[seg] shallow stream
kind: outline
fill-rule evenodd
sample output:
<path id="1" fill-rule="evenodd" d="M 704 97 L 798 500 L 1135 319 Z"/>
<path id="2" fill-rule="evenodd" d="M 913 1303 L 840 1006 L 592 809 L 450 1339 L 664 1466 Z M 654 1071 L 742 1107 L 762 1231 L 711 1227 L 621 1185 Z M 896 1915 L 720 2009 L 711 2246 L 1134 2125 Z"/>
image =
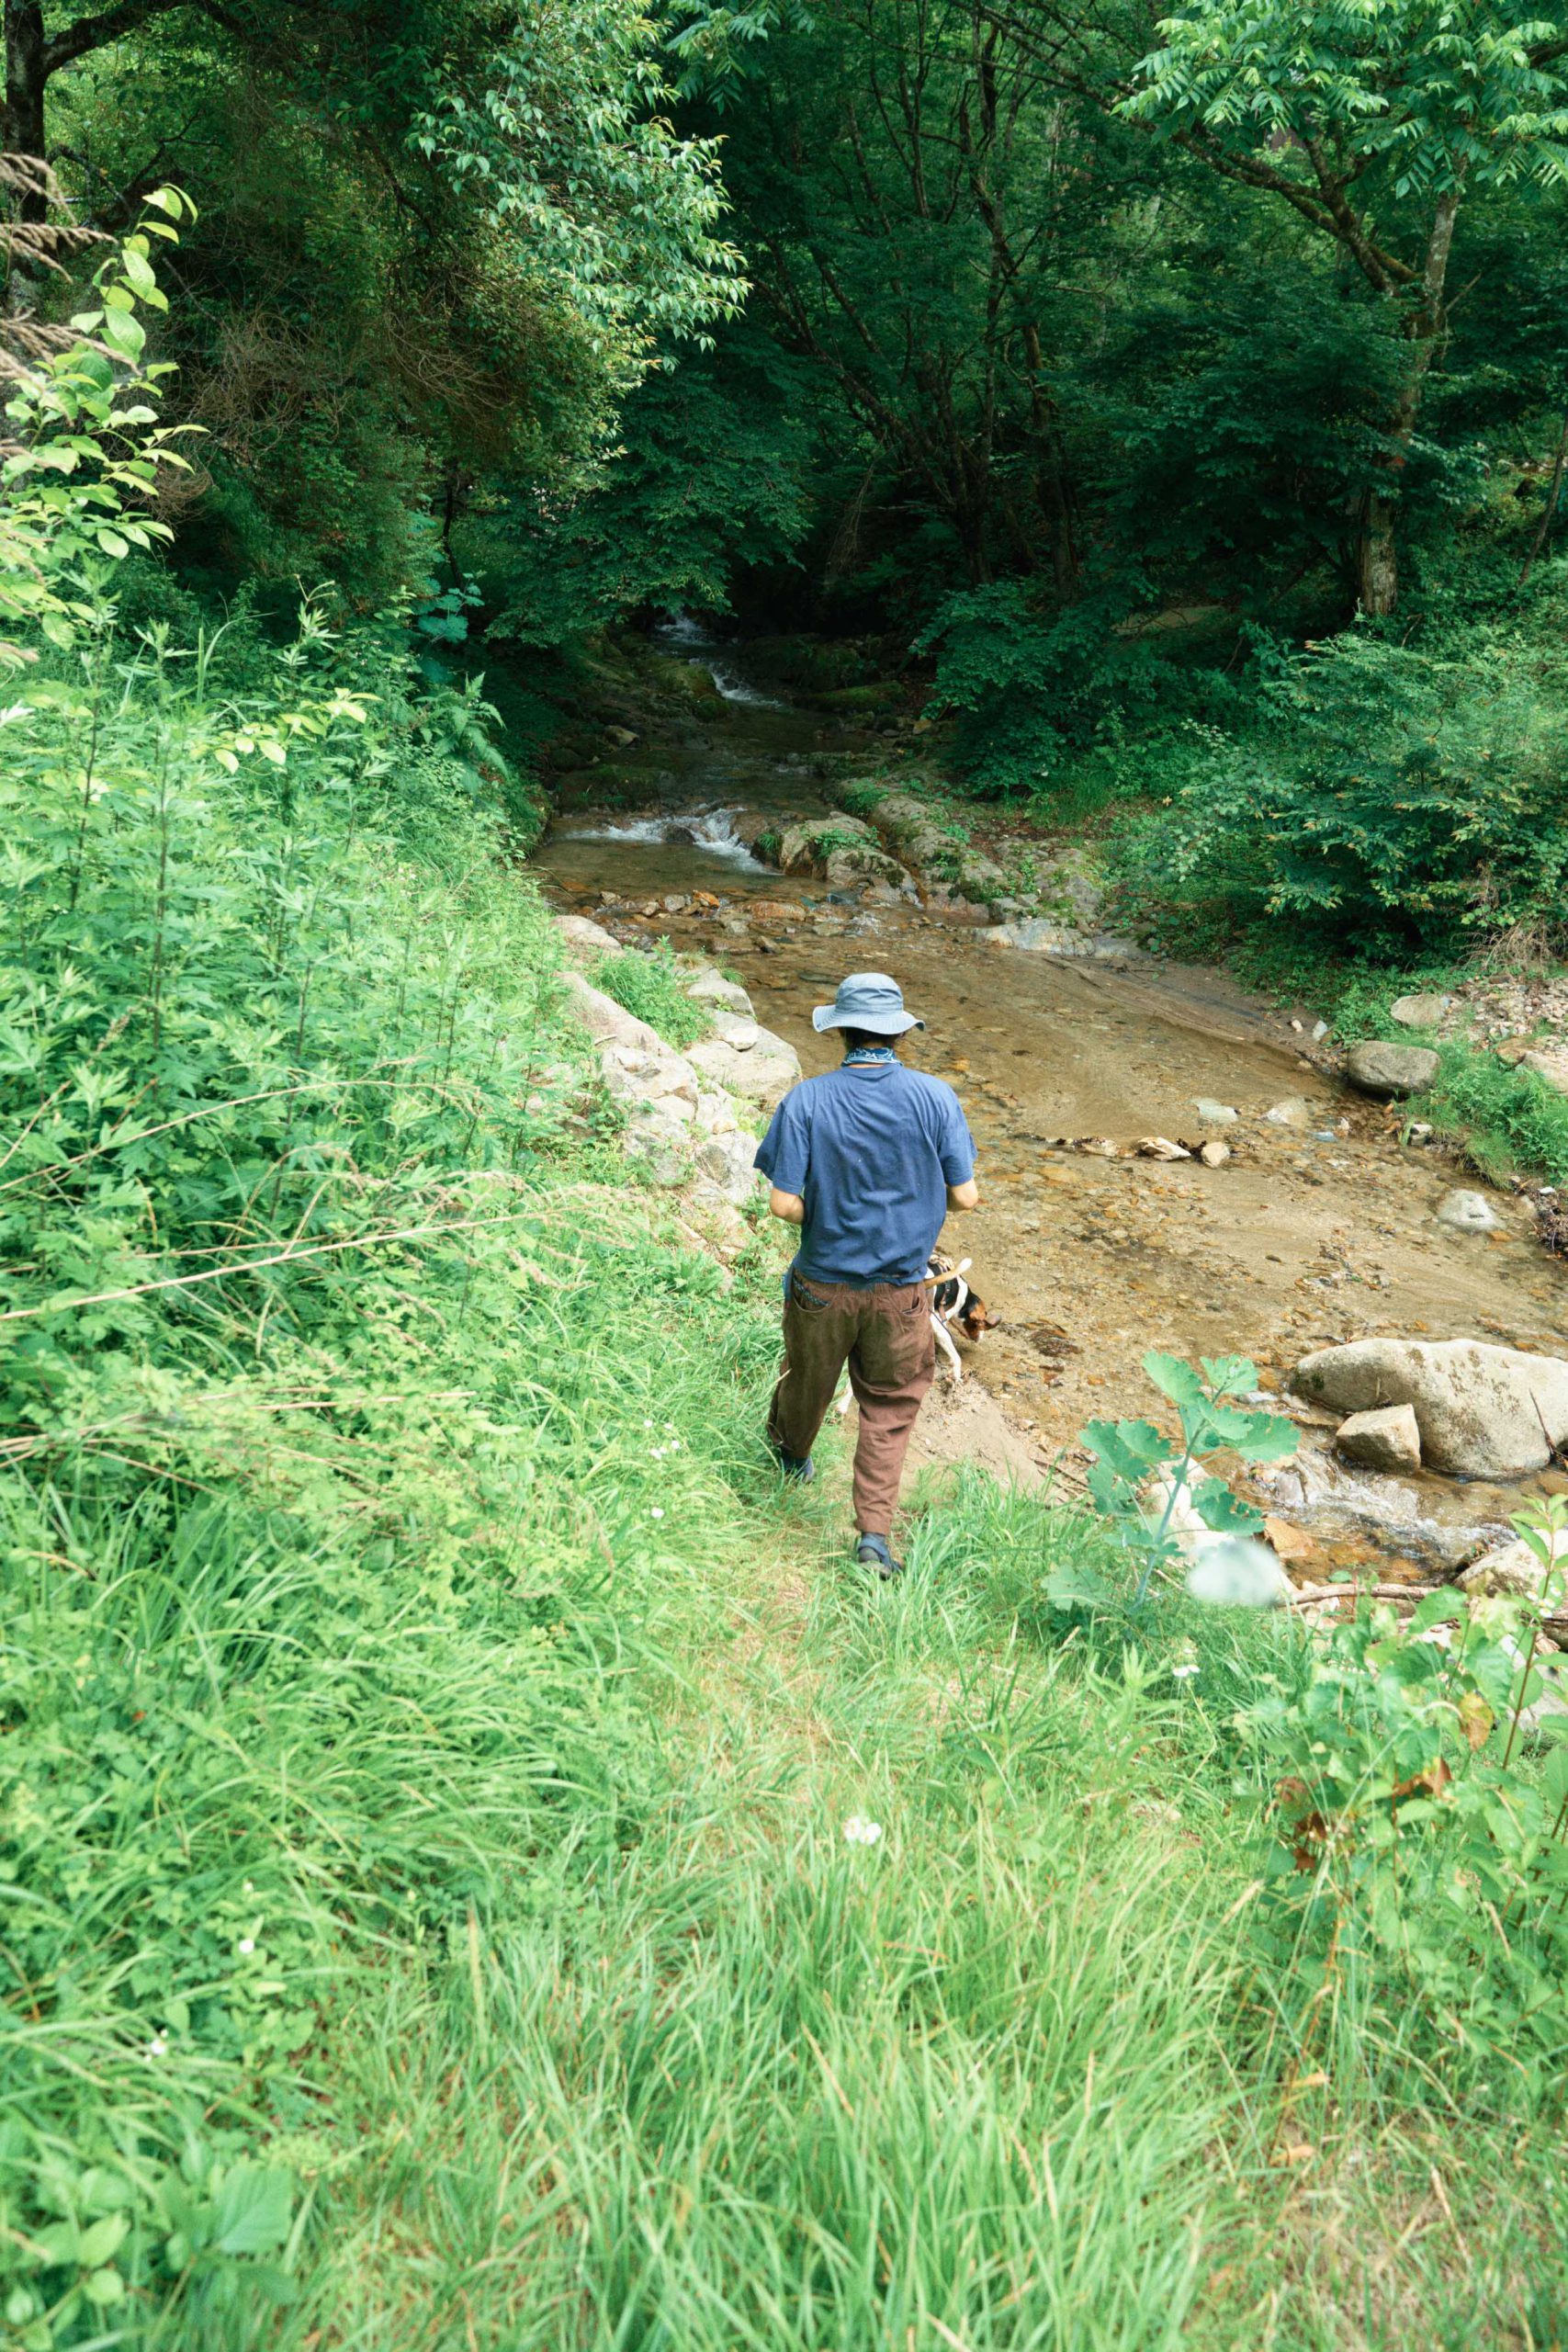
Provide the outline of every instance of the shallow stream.
<path id="1" fill-rule="evenodd" d="M 1460 1235 L 1435 1221 L 1437 1204 L 1463 1176 L 1435 1152 L 1401 1145 L 1396 1115 L 1328 1080 L 1303 1060 L 1289 1021 L 1214 971 L 1133 957 L 1121 968 L 987 944 L 976 920 L 932 907 L 866 905 L 760 863 L 746 846 L 769 827 L 827 810 L 817 762 L 855 740 L 746 679 L 743 656 L 678 623 L 669 649 L 705 662 L 721 691 L 685 725 L 615 761 L 618 808 L 594 804 L 595 771 L 580 772 L 536 864 L 557 904 L 595 915 L 624 936 L 658 936 L 716 956 L 743 978 L 762 1021 L 795 1044 L 808 1074 L 831 1066 L 834 1048 L 810 1026 L 810 1012 L 851 968 L 887 968 L 930 1026 L 911 1038 L 907 1057 L 957 1087 L 976 1139 L 983 1206 L 951 1238 L 1001 1326 L 968 1361 L 1042 1462 L 1060 1459 L 1070 1480 L 1077 1432 L 1089 1418 L 1145 1413 L 1157 1401 L 1138 1366 L 1146 1350 L 1250 1355 L 1271 1388 L 1310 1348 L 1373 1333 L 1493 1339 L 1568 1354 L 1568 1268 L 1541 1255 L 1527 1204 L 1505 1193 L 1490 1196 L 1502 1224 L 1492 1236 Z M 1413 1577 L 1470 1555 L 1529 1491 L 1353 1476 L 1334 1464 L 1322 1432 L 1308 1428 L 1302 1468 L 1276 1473 L 1270 1506 L 1314 1533 L 1328 1569 L 1371 1559 Z M 1055 1137 L 1195 1141 L 1208 1133 L 1232 1148 L 1226 1166 L 1090 1157 L 1056 1147 Z M 1200 1098 L 1235 1109 L 1233 1124 L 1204 1119 Z M 1266 1115 L 1290 1104 L 1290 1125 Z"/>

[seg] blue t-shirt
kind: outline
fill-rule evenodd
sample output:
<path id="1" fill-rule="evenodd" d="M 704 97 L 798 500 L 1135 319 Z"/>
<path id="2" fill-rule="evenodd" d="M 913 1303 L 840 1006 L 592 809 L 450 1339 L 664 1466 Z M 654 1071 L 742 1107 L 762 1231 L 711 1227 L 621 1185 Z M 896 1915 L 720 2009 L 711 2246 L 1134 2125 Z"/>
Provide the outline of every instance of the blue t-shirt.
<path id="1" fill-rule="evenodd" d="M 974 1173 L 974 1146 L 958 1099 L 944 1082 L 896 1062 L 841 1068 L 799 1083 L 784 1096 L 754 1158 L 775 1188 L 803 1197 L 806 1221 L 795 1268 L 807 1278 L 852 1285 L 919 1282 L 946 1214 L 946 1187 L 968 1182 Z"/>

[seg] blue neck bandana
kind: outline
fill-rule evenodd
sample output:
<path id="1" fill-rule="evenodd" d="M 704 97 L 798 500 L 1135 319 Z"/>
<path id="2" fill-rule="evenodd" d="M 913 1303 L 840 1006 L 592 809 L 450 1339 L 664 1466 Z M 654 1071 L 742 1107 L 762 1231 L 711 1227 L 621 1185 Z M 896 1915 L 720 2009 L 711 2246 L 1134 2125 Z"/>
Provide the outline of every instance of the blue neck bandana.
<path id="1" fill-rule="evenodd" d="M 891 1046 L 874 1046 L 862 1045 L 846 1050 L 841 1067 L 872 1066 L 893 1063 L 897 1058 L 895 1050 Z"/>

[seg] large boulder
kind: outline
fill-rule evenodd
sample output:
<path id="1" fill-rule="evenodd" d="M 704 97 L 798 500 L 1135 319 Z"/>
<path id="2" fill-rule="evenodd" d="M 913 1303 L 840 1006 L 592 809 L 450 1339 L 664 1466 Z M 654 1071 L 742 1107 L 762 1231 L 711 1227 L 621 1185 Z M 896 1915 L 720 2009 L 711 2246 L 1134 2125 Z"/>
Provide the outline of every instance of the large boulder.
<path id="1" fill-rule="evenodd" d="M 778 864 L 783 872 L 821 874 L 835 852 L 857 853 L 870 860 L 874 870 L 889 863 L 881 850 L 874 829 L 862 820 L 844 814 L 829 818 L 798 821 L 785 828 L 779 841 Z"/>
<path id="2" fill-rule="evenodd" d="M 654 1030 L 604 992 L 592 987 L 577 973 L 563 974 L 563 984 L 570 1010 L 597 1041 L 638 1047 L 650 1052 L 664 1052 L 670 1049 Z"/>
<path id="3" fill-rule="evenodd" d="M 1352 1046 L 1347 1057 L 1346 1073 L 1351 1083 L 1365 1093 L 1383 1098 L 1404 1097 L 1419 1091 L 1433 1083 L 1439 1069 L 1439 1057 L 1432 1048 L 1368 1040 Z"/>
<path id="4" fill-rule="evenodd" d="M 734 1204 L 739 1207 L 754 1196 L 762 1179 L 755 1166 L 756 1138 L 739 1130 L 712 1136 L 697 1149 L 696 1169 Z"/>
<path id="5" fill-rule="evenodd" d="M 1568 1096 L 1568 1050 L 1559 1047 L 1526 1051 L 1518 1059 L 1516 1067 L 1532 1073 L 1552 1091 Z"/>
<path id="6" fill-rule="evenodd" d="M 771 1110 L 802 1075 L 799 1057 L 786 1040 L 761 1027 L 753 1042 L 742 1051 L 717 1035 L 701 1041 L 688 1049 L 685 1058 L 702 1077 Z"/>
<path id="7" fill-rule="evenodd" d="M 587 917 L 563 913 L 553 918 L 553 925 L 569 961 L 574 964 L 594 964 L 606 955 L 620 952 L 622 944 L 608 931 Z"/>
<path id="8" fill-rule="evenodd" d="M 1447 997 L 1432 993 L 1413 993 L 1401 996 L 1389 1008 L 1391 1020 L 1402 1027 L 1419 1031 L 1438 1029 L 1450 1002 Z"/>
<path id="9" fill-rule="evenodd" d="M 1316 1351 L 1298 1363 L 1292 1384 L 1303 1396 L 1338 1412 L 1358 1415 L 1397 1405 L 1413 1406 L 1426 1465 L 1460 1476 L 1513 1478 L 1547 1466 L 1554 1449 L 1568 1439 L 1568 1363 L 1466 1339 L 1430 1342 L 1373 1338 Z"/>
<path id="10" fill-rule="evenodd" d="M 670 1115 L 690 1117 L 699 1100 L 697 1074 L 689 1060 L 663 1045 L 655 1049 L 613 1043 L 604 1046 L 599 1059 L 605 1087 L 610 1098 L 628 1108 L 655 1102 L 669 1106 Z"/>
<path id="11" fill-rule="evenodd" d="M 754 1009 L 750 997 L 742 986 L 725 978 L 716 969 L 706 967 L 686 986 L 686 994 L 698 1003 L 722 1008 L 730 1012 L 744 1016 L 753 1016 Z"/>

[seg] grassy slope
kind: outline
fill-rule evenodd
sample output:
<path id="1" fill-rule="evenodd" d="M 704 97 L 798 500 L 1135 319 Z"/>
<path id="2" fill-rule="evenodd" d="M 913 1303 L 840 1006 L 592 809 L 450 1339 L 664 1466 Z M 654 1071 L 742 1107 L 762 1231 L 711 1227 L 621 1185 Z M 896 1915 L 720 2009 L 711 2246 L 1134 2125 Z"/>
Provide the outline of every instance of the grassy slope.
<path id="1" fill-rule="evenodd" d="M 344 844 L 320 812 L 322 877 L 290 969 L 280 956 L 274 1057 L 330 938 L 339 997 L 318 1035 L 337 1075 L 290 1101 L 286 1183 L 277 1136 L 229 1129 L 224 1150 L 156 1168 L 155 1226 L 117 1154 L 145 1148 L 133 1125 L 104 1130 L 100 1217 L 119 1216 L 133 1273 L 231 1211 L 203 1188 L 234 1170 L 242 1261 L 269 1236 L 438 1227 L 367 1255 L 329 1256 L 179 1293 L 170 1318 L 111 1329 L 57 1305 L 71 1263 L 19 1264 L 11 1295 L 85 1381 L 47 1403 L 5 1473 L 2 1799 L 13 1990 L 6 2013 L 3 2305 L 17 2345 L 1023 2352 L 1023 2347 L 1506 2341 L 1518 2310 L 1563 2307 L 1560 2261 L 1542 2228 L 1559 2160 L 1542 2143 L 1551 2121 L 1507 2075 L 1455 2088 L 1427 2072 L 1351 1988 L 1277 1996 L 1248 1937 L 1260 1790 L 1228 1728 L 1258 1670 L 1293 1669 L 1273 1626 L 1151 1617 L 1139 1656 L 1096 1648 L 1040 1600 L 1063 1555 L 1098 1540 L 1083 1523 L 976 1486 L 915 1531 L 908 1583 L 869 1587 L 847 1568 L 840 1478 L 781 1499 L 766 1476 L 758 1428 L 774 1355 L 774 1269 L 766 1253 L 735 1291 L 574 1123 L 571 1040 L 550 1008 L 550 939 L 527 886 L 489 865 L 489 836 L 444 818 L 437 855 Z M 249 800 L 185 830 L 181 882 L 208 970 L 247 974 L 248 925 L 272 922 L 237 895 L 206 895 L 204 858 L 271 820 Z M 23 1186 L 38 1247 L 81 1229 L 72 1131 L 41 1144 Z M 55 912 L 94 978 L 89 926 L 139 884 L 130 802 L 93 899 Z M 1196 1638 L 1195 1685 L 1169 1676 L 1168 1650 Z M 241 1090 L 228 1062 L 201 1078 L 220 1107 Z M 63 1071 L 83 1025 L 39 1035 Z M 374 1074 L 414 1083 L 394 1121 Z M 851 1815 L 883 1827 L 871 1847 L 846 1842 Z"/>
<path id="2" fill-rule="evenodd" d="M 1161 1670 L 1162 1628 L 1144 1661 L 1094 1657 L 1040 1614 L 1041 1567 L 1085 1541 L 1080 1523 L 976 1485 L 917 1536 L 907 1586 L 872 1593 L 846 1573 L 822 1512 L 746 1518 L 728 1544 L 711 1525 L 634 1639 L 636 1685 L 660 1701 L 660 1783 L 636 1846 L 544 1917 L 491 1926 L 471 1950 L 380 1979 L 344 2014 L 333 2055 L 336 2127 L 349 2144 L 308 2307 L 342 2345 L 723 2347 L 1106 2347 L 1375 2345 L 1547 2341 L 1564 2284 L 1538 2200 L 1559 2164 L 1528 2120 L 1485 2126 L 1341 2007 L 1278 2014 L 1249 1955 L 1245 1924 L 1252 1860 L 1224 1729 L 1230 1702 L 1262 1659 L 1207 1625 L 1199 1696 Z M 874 1848 L 844 1840 L 855 1814 L 883 1825 Z"/>

